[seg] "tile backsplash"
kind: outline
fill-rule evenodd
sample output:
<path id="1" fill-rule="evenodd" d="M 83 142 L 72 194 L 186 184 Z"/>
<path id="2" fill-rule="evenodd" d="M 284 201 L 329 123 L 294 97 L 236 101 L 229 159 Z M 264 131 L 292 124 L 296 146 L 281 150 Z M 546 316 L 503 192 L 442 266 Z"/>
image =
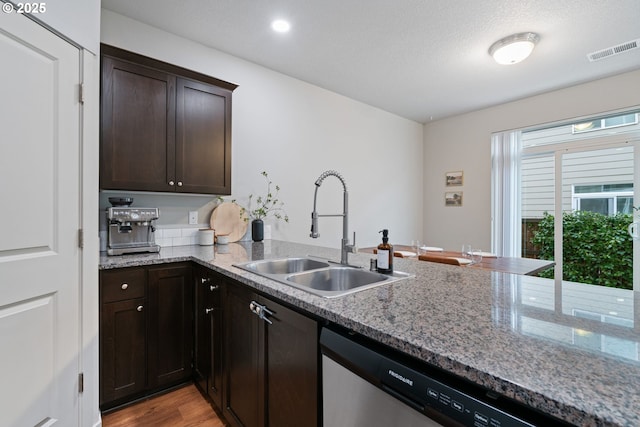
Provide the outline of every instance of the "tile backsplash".
<path id="1" fill-rule="evenodd" d="M 155 232 L 155 237 L 156 243 L 162 247 L 175 246 L 182 246 L 198 244 L 198 240 L 197 236 L 199 228 L 157 228 Z"/>
<path id="2" fill-rule="evenodd" d="M 208 227 L 204 224 L 199 224 L 201 225 L 183 228 L 179 227 L 156 227 L 155 236 L 156 245 L 157 244 L 162 247 L 178 246 L 195 245 L 199 244 L 198 237 L 198 229 Z M 107 231 L 105 230 L 100 232 L 100 251 L 107 251 Z M 245 235 L 241 240 L 247 239 L 247 235 Z"/>

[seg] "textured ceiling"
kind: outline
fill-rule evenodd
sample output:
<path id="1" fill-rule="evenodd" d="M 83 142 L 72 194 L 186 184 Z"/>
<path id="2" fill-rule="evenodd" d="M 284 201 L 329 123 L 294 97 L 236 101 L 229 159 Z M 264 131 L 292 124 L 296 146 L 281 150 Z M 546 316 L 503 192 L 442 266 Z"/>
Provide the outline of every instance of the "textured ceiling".
<path id="1" fill-rule="evenodd" d="M 631 40 L 640 39 L 640 0 L 266 0 L 102 0 L 102 7 L 175 34 L 413 120 L 423 122 L 474 110 L 640 68 L 640 48 L 595 62 L 588 62 L 587 54 Z M 489 46 L 502 37 L 525 31 L 537 32 L 541 39 L 531 57 L 522 63 L 508 66 L 498 66 L 487 53 Z M 276 34 L 269 29 L 271 20 L 280 17 L 290 20 L 293 27 L 288 34 Z"/>

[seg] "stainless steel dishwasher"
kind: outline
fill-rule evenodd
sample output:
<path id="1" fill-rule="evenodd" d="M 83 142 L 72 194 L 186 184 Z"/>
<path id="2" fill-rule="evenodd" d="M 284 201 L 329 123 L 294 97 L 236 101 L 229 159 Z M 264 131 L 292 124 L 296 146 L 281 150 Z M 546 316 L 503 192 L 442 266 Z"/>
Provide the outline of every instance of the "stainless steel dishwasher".
<path id="1" fill-rule="evenodd" d="M 322 355 L 323 427 L 421 427 L 444 426 L 507 427 L 564 425 L 560 421 L 553 419 L 487 391 L 444 372 L 439 372 L 390 349 L 356 336 L 323 328 L 320 339 Z"/>

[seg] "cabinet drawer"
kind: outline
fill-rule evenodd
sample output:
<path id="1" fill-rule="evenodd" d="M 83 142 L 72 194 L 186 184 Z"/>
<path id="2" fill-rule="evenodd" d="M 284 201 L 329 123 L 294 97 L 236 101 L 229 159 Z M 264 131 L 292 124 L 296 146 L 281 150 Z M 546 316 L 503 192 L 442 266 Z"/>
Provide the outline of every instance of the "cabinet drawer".
<path id="1" fill-rule="evenodd" d="M 121 269 L 101 272 L 101 280 L 100 282 L 102 303 L 114 302 L 134 298 L 141 298 L 145 296 L 146 270 L 142 268 L 132 268 L 128 269 Z"/>

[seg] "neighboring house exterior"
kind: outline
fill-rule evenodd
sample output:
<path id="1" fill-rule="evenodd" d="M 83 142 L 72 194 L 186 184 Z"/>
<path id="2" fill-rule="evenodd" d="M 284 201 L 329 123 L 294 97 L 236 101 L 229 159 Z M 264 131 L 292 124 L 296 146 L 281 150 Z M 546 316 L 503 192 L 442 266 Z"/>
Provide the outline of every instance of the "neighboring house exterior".
<path id="1" fill-rule="evenodd" d="M 586 210 L 594 211 L 611 215 L 617 213 L 631 213 L 633 206 L 634 160 L 633 145 L 608 148 L 594 147 L 588 151 L 569 151 L 563 155 L 562 168 L 562 211 Z M 637 113 L 620 116 L 626 119 L 621 123 L 619 117 L 602 120 L 595 129 L 580 130 L 579 125 L 568 125 L 525 132 L 522 135 L 523 156 L 522 161 L 522 220 L 542 218 L 545 211 L 553 215 L 555 192 L 555 155 L 553 151 L 561 144 L 570 148 L 575 148 L 576 143 L 590 144 L 607 137 L 612 128 L 622 129 L 633 138 L 640 142 L 640 126 Z M 544 146 L 555 145 L 545 152 Z"/>

